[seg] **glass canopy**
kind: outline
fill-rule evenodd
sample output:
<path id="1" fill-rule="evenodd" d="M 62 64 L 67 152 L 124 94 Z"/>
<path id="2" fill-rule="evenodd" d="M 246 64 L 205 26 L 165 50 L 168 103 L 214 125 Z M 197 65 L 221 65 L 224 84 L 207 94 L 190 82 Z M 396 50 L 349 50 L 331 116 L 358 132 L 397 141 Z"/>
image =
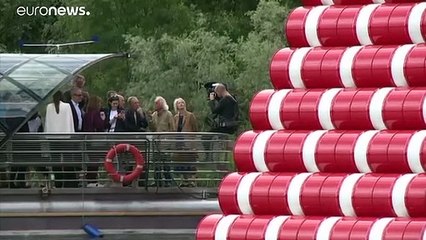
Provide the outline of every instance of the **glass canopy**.
<path id="1" fill-rule="evenodd" d="M 40 106 L 49 102 L 51 95 L 65 84 L 72 80 L 75 75 L 90 66 L 103 60 L 115 57 L 121 57 L 125 54 L 0 54 L 0 147 L 32 117 L 38 111 Z"/>

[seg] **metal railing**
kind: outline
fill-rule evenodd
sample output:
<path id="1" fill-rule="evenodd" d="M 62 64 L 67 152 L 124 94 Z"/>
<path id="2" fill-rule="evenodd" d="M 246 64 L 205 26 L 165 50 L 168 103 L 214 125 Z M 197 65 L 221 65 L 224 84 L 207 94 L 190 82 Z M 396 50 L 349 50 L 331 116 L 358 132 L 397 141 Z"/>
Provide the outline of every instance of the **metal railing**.
<path id="1" fill-rule="evenodd" d="M 213 133 L 105 133 L 63 134 L 32 134 L 22 133 L 14 136 L 0 151 L 0 188 L 45 188 L 50 189 L 59 188 L 118 187 L 147 188 L 184 187 L 200 187 L 204 188 L 217 187 L 222 178 L 232 170 L 231 162 L 233 141 L 229 135 Z M 144 172 L 137 180 L 130 184 L 113 183 L 103 167 L 106 154 L 114 145 L 124 143 L 133 145 L 139 149 L 145 160 Z M 130 153 L 123 153 L 117 155 L 113 162 L 118 170 L 124 174 L 132 170 L 135 165 L 135 161 Z"/>

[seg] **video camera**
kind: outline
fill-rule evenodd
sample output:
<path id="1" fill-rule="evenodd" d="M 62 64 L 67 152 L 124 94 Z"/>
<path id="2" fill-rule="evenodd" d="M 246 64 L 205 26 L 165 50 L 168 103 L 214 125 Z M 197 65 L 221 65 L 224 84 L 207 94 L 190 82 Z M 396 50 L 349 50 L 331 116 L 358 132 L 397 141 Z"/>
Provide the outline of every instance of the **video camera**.
<path id="1" fill-rule="evenodd" d="M 228 89 L 226 84 L 222 83 L 214 82 L 209 82 L 205 84 L 204 83 L 204 87 L 207 91 L 207 99 L 211 98 L 210 97 L 210 95 L 213 91 L 214 94 L 215 87 L 219 84 L 223 84 L 224 85 L 226 89 Z M 215 99 L 218 100 L 220 99 L 216 96 L 216 95 L 215 93 Z"/>

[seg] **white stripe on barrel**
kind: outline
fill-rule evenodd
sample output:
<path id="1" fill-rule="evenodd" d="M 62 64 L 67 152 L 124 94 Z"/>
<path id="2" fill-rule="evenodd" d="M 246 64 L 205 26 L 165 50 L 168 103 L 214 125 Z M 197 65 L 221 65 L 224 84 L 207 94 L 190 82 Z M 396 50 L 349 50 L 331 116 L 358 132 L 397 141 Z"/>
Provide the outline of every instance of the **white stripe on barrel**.
<path id="1" fill-rule="evenodd" d="M 371 45 L 372 43 L 371 38 L 370 40 L 369 32 L 370 18 L 373 13 L 380 4 L 368 4 L 370 5 L 365 5 L 360 11 L 357 18 L 356 23 L 356 32 L 358 40 L 359 41 L 361 45 Z"/>
<path id="2" fill-rule="evenodd" d="M 374 3 L 380 4 L 385 3 L 385 0 L 373 0 L 373 4 Z"/>
<path id="3" fill-rule="evenodd" d="M 268 119 L 272 129 L 280 130 L 285 128 L 284 127 L 281 121 L 280 113 L 281 109 L 281 105 L 283 101 L 288 94 L 288 93 L 292 91 L 293 90 L 288 89 L 285 89 L 274 92 L 269 102 L 268 107 Z"/>
<path id="4" fill-rule="evenodd" d="M 369 112 L 370 120 L 372 124 L 375 129 L 380 130 L 386 129 L 386 126 L 383 120 L 383 113 L 382 111 L 384 107 L 385 100 L 388 95 L 394 88 L 381 88 L 375 92 L 374 93 L 370 101 L 369 106 Z"/>
<path id="5" fill-rule="evenodd" d="M 423 98 L 422 111 L 423 123 L 426 123 L 426 97 Z"/>
<path id="6" fill-rule="evenodd" d="M 355 146 L 354 151 L 354 158 L 356 166 L 359 172 L 366 173 L 368 173 L 372 171 L 369 165 L 367 155 L 368 151 L 368 147 L 372 138 L 379 132 L 376 130 L 372 130 L 364 132 L 357 138 Z"/>
<path id="7" fill-rule="evenodd" d="M 364 47 L 360 46 L 353 46 L 355 47 L 350 47 L 345 50 L 340 61 L 339 66 L 339 72 L 341 81 L 344 87 L 356 87 L 353 77 L 352 69 L 354 61 L 356 54 Z"/>
<path id="8" fill-rule="evenodd" d="M 318 228 L 316 235 L 316 240 L 330 240 L 332 230 L 335 225 L 338 221 L 342 219 L 342 217 L 330 217 L 321 222 L 321 223 Z"/>
<path id="9" fill-rule="evenodd" d="M 414 6 L 411 11 L 409 16 L 408 25 L 409 35 L 413 43 L 422 43 L 425 41 L 424 40 L 422 32 L 422 27 L 423 15 L 426 10 L 426 3 L 422 2 Z"/>
<path id="10" fill-rule="evenodd" d="M 300 196 L 302 189 L 304 183 L 305 183 L 306 179 L 310 177 L 313 173 L 301 173 L 293 177 L 288 187 L 287 194 L 287 201 L 292 215 L 304 215 L 303 209 L 302 209 L 300 201 Z"/>
<path id="11" fill-rule="evenodd" d="M 372 225 L 372 226 L 370 230 L 368 239 L 371 240 L 383 240 L 384 233 L 386 228 L 394 219 L 395 218 L 383 218 L 378 220 Z"/>
<path id="12" fill-rule="evenodd" d="M 302 152 L 303 160 L 304 165 L 308 172 L 318 172 L 320 171 L 316 163 L 315 154 L 317 145 L 322 136 L 328 131 L 324 130 L 321 130 L 319 131 L 314 131 L 309 134 L 308 135 L 303 144 Z"/>
<path id="13" fill-rule="evenodd" d="M 220 219 L 215 230 L 214 236 L 214 240 L 227 240 L 228 238 L 228 234 L 231 226 L 234 222 L 239 216 L 240 215 L 229 215 Z"/>
<path id="14" fill-rule="evenodd" d="M 289 74 L 291 83 L 294 88 L 305 88 L 301 73 L 302 71 L 302 67 L 303 61 L 308 53 L 312 48 L 310 47 L 306 47 L 302 48 L 299 48 L 295 50 L 290 60 L 289 67 Z"/>
<path id="15" fill-rule="evenodd" d="M 405 197 L 407 190 L 408 186 L 413 179 L 413 178 L 417 176 L 417 174 L 407 174 L 400 176 L 394 184 L 392 191 L 392 206 L 395 213 L 398 217 L 409 217 L 409 214 L 407 208 L 406 209 Z"/>
<path id="16" fill-rule="evenodd" d="M 256 172 L 254 173 L 249 173 L 245 175 L 244 175 L 239 184 L 237 190 L 237 200 L 238 206 L 242 214 L 253 214 L 253 211 L 250 204 L 250 194 L 251 188 L 254 182 L 262 173 Z"/>
<path id="17" fill-rule="evenodd" d="M 398 47 L 393 56 L 391 62 L 391 68 L 392 78 L 395 85 L 396 86 L 405 87 L 403 86 L 408 86 L 407 80 L 404 72 L 405 64 L 407 56 L 412 49 L 413 49 L 415 45 L 411 44 L 407 45 L 405 45 Z"/>
<path id="18" fill-rule="evenodd" d="M 279 240 L 279 236 L 281 228 L 281 227 L 289 217 L 290 216 L 279 216 L 274 218 L 269 222 L 269 223 L 265 232 L 265 240 Z"/>
<path id="19" fill-rule="evenodd" d="M 261 132 L 255 139 L 255 141 L 253 145 L 252 154 L 253 161 L 254 165 L 255 166 L 257 171 L 262 172 L 268 172 L 269 170 L 266 163 L 265 158 L 265 154 L 266 146 L 269 140 L 273 134 L 277 132 L 276 130 L 266 130 L 268 131 Z"/>
<path id="20" fill-rule="evenodd" d="M 323 129 L 330 130 L 335 129 L 335 127 L 333 124 L 331 116 L 331 110 L 333 101 L 335 97 L 342 89 L 340 88 L 333 88 L 335 89 L 330 89 L 323 93 L 320 99 L 320 101 L 318 107 L 318 115 L 320 123 Z"/>
<path id="21" fill-rule="evenodd" d="M 339 203 L 341 211 L 342 212 L 344 216 L 350 216 L 355 217 L 356 215 L 352 202 L 352 198 L 354 189 L 359 179 L 365 175 L 364 173 L 358 173 L 356 174 L 352 174 L 347 176 L 343 181 L 340 187 L 339 192 Z"/>
<path id="22" fill-rule="evenodd" d="M 332 0 L 321 0 L 321 3 L 324 5 L 334 5 L 334 1 Z"/>
<path id="23" fill-rule="evenodd" d="M 317 31 L 320 18 L 320 17 L 327 8 L 330 8 L 327 6 L 318 6 L 313 8 L 309 11 L 309 12 L 306 18 L 305 25 L 305 35 L 309 45 L 313 47 L 320 46 L 321 46 L 321 43 L 318 36 L 318 32 Z"/>
<path id="24" fill-rule="evenodd" d="M 426 130 L 422 130 L 415 133 L 410 139 L 407 150 L 407 156 L 408 164 L 410 168 L 411 171 L 415 173 L 422 173 L 426 170 L 423 169 L 421 158 L 421 153 L 424 140 L 425 142 L 426 136 Z"/>

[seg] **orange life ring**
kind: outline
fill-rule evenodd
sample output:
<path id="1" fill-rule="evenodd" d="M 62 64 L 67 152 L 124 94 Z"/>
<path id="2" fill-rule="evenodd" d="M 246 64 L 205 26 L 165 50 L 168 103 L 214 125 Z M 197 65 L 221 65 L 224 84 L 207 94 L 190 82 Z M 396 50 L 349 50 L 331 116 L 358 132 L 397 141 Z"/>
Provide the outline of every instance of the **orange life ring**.
<path id="1" fill-rule="evenodd" d="M 144 160 L 143 156 L 141 155 L 139 150 L 135 146 L 128 144 L 120 144 L 113 146 L 108 152 L 104 164 L 105 168 L 107 172 L 114 182 L 130 183 L 139 177 L 143 170 Z M 134 167 L 132 172 L 126 175 L 120 174 L 115 167 L 113 163 L 113 159 L 115 158 L 118 153 L 123 153 L 126 152 L 130 152 L 133 156 L 136 162 L 136 166 Z"/>

